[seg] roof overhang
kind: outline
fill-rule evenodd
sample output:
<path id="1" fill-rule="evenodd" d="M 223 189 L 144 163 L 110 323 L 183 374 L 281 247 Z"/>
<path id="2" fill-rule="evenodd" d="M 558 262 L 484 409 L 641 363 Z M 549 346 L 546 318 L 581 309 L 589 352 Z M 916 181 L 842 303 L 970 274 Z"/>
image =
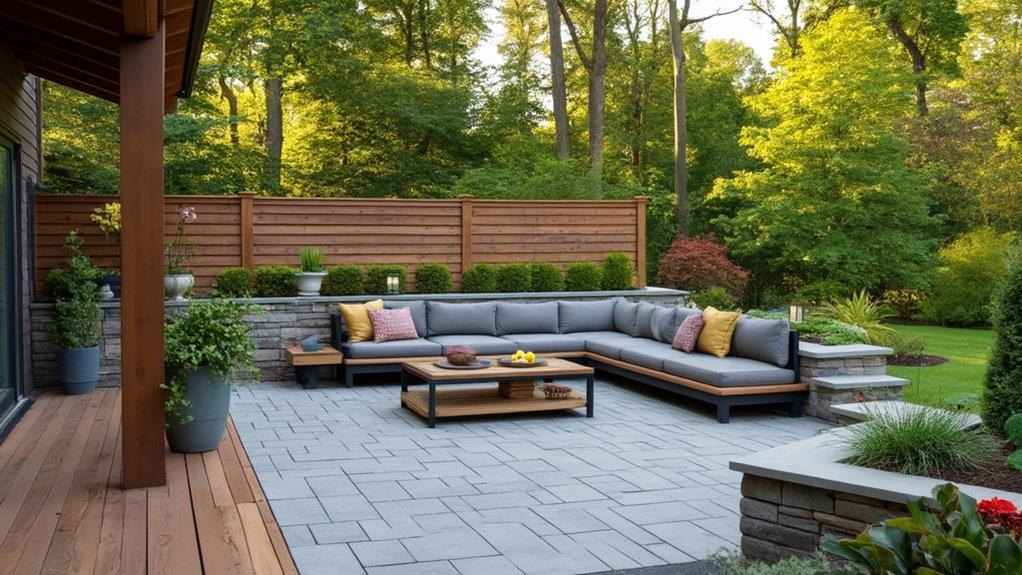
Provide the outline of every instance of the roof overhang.
<path id="1" fill-rule="evenodd" d="M 6 44 L 24 64 L 27 72 L 115 103 L 120 101 L 120 46 L 124 38 L 154 36 L 159 20 L 164 21 L 166 34 L 165 58 L 164 107 L 167 112 L 174 111 L 178 97 L 187 97 L 191 92 L 210 14 L 213 0 L 4 0 L 0 5 L 0 43 Z"/>

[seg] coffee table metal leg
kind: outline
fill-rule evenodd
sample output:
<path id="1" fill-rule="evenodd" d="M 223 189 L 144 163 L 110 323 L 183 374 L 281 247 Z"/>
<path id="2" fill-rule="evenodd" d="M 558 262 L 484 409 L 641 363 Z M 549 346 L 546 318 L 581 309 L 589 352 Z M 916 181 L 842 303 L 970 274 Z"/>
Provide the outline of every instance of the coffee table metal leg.
<path id="1" fill-rule="evenodd" d="M 594 415 L 594 375 L 588 375 L 586 383 L 586 416 L 591 419 Z"/>
<path id="2" fill-rule="evenodd" d="M 435 382 L 431 381 L 429 383 L 429 399 L 428 422 L 429 428 L 436 428 L 436 386 Z"/>

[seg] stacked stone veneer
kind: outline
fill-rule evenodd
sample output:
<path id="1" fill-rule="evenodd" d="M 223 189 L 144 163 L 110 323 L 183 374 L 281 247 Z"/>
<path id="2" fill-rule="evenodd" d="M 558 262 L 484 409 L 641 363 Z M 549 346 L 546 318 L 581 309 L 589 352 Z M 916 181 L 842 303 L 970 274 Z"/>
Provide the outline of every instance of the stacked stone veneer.
<path id="1" fill-rule="evenodd" d="M 838 422 L 838 416 L 831 411 L 831 406 L 856 402 L 880 400 L 901 400 L 904 387 L 909 381 L 886 375 L 887 357 L 894 352 L 889 348 L 866 345 L 825 346 L 803 342 L 800 346 L 800 375 L 802 381 L 810 383 L 809 397 L 804 410 L 809 415 L 834 422 Z"/>
<path id="2" fill-rule="evenodd" d="M 809 555 L 816 552 L 823 537 L 829 534 L 841 537 L 855 536 L 869 524 L 908 513 L 904 504 L 886 502 L 839 491 L 834 491 L 747 474 L 743 475 L 740 526 L 742 551 L 747 557 L 769 561 L 773 561 L 793 555 Z"/>
<path id="3" fill-rule="evenodd" d="M 365 301 L 371 297 L 253 299 L 248 301 L 259 306 L 264 313 L 250 315 L 246 320 L 253 326 L 250 334 L 257 344 L 255 359 L 262 381 L 289 381 L 294 379 L 293 369 L 286 362 L 283 349 L 310 335 L 317 335 L 323 343 L 330 340 L 330 313 L 340 302 Z M 56 386 L 56 349 L 49 336 L 53 326 L 53 306 L 49 304 L 33 304 L 31 310 L 32 332 L 32 355 L 35 388 Z M 120 385 L 120 320 L 121 316 L 119 302 L 103 302 L 101 306 L 102 332 L 100 342 L 101 353 L 100 384 L 107 386 Z M 644 301 L 664 305 L 676 305 L 685 301 L 685 293 L 673 290 L 648 289 L 625 292 L 595 293 L 529 294 L 525 297 L 504 296 L 517 302 L 533 302 L 566 299 L 578 301 L 603 299 L 620 295 L 634 301 Z M 485 300 L 502 299 L 501 296 L 454 295 L 447 296 L 426 296 L 435 301 L 467 302 Z M 167 314 L 181 310 L 186 304 L 166 302 Z M 322 368 L 322 376 L 329 375 L 329 368 Z M 414 296 L 398 296 L 408 299 L 420 299 Z"/>

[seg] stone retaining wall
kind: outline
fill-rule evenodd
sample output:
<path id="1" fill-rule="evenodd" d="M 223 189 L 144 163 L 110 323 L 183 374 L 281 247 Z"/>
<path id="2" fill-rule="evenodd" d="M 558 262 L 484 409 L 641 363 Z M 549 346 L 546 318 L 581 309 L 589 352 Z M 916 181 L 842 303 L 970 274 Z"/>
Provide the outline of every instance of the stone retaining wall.
<path id="1" fill-rule="evenodd" d="M 330 324 L 329 315 L 339 302 L 366 301 L 370 296 L 329 298 L 272 298 L 245 300 L 260 306 L 265 314 L 248 316 L 247 320 L 252 326 L 251 334 L 257 345 L 255 360 L 263 381 L 288 381 L 294 379 L 293 370 L 286 364 L 283 349 L 308 335 L 316 335 L 326 343 L 330 337 Z M 664 305 L 675 305 L 687 301 L 685 292 L 653 288 L 623 292 L 598 292 L 531 294 L 455 294 L 435 296 L 396 296 L 387 299 L 426 299 L 455 302 L 503 299 L 525 302 L 564 300 L 582 301 L 604 299 L 620 295 L 634 301 L 644 301 Z M 56 386 L 56 350 L 49 337 L 53 322 L 53 304 L 33 304 L 31 310 L 33 378 L 36 389 Z M 102 334 L 100 344 L 101 351 L 100 384 L 106 386 L 120 386 L 120 302 L 103 302 L 101 306 Z M 168 313 L 187 305 L 167 301 L 166 307 Z M 322 375 L 327 375 L 328 369 L 324 367 Z"/>

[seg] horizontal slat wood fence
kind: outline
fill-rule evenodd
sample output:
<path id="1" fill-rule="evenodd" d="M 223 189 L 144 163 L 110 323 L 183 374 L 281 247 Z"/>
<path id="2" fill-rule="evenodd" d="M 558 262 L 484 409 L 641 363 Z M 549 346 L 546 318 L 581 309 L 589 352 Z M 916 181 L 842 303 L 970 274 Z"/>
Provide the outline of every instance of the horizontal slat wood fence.
<path id="1" fill-rule="evenodd" d="M 166 196 L 163 226 L 168 243 L 174 236 L 179 207 L 194 206 L 199 220 L 187 226 L 187 239 L 197 245 L 197 252 L 190 265 L 200 293 L 208 289 L 217 273 L 225 267 L 279 264 L 296 266 L 302 246 L 319 246 L 330 266 L 344 263 L 405 265 L 409 291 L 414 291 L 414 269 L 419 263 L 444 262 L 453 273 L 456 290 L 460 285 L 461 271 L 473 263 L 550 262 L 564 268 L 576 261 L 601 261 L 609 252 L 624 252 L 634 259 L 637 282 L 645 283 L 645 198 L 620 201 L 507 201 L 477 200 L 467 196 L 452 200 L 433 200 L 259 197 L 251 192 L 233 196 Z M 62 244 L 69 230 L 78 229 L 86 240 L 86 250 L 98 267 L 119 268 L 120 248 L 115 238 L 106 238 L 90 218 L 93 209 L 119 198 L 115 196 L 43 194 L 35 197 L 35 276 L 37 291 L 41 296 L 46 274 L 65 260 Z"/>

